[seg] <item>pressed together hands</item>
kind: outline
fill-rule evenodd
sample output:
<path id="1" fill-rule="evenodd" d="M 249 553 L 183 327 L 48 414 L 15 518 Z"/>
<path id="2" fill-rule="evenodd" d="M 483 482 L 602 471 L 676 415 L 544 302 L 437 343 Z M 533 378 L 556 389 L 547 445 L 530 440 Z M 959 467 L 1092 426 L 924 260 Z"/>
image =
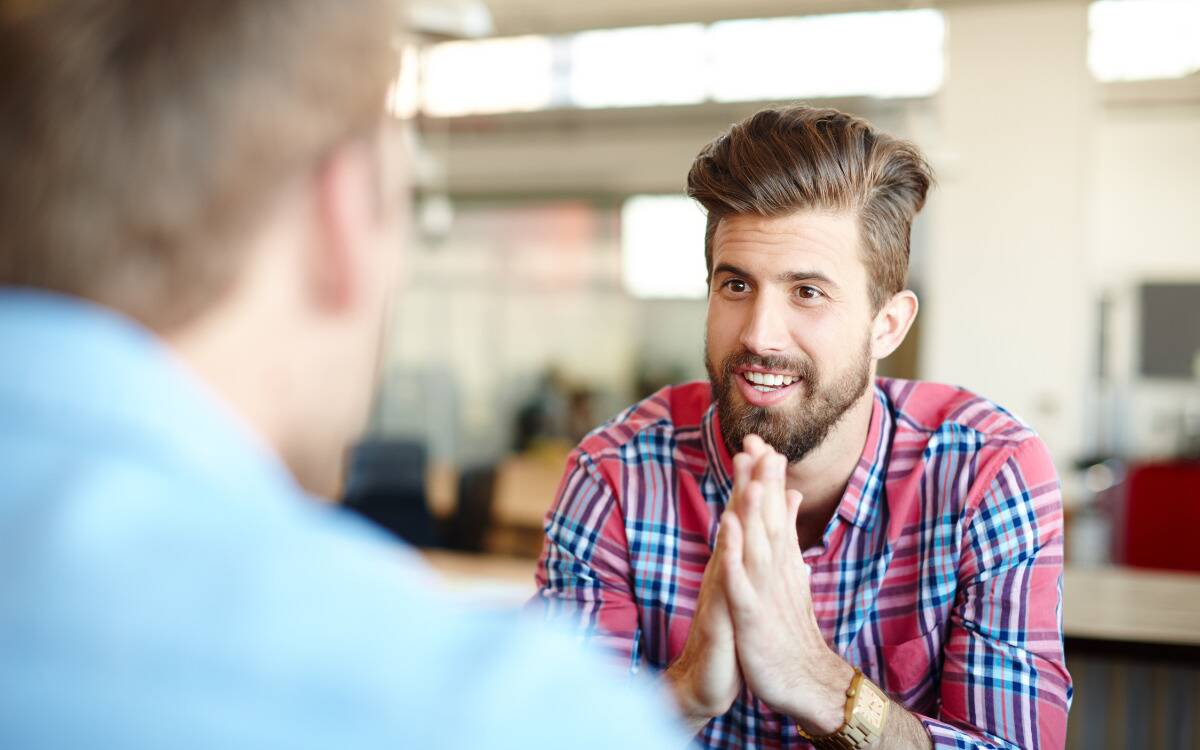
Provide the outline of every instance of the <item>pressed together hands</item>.
<path id="1" fill-rule="evenodd" d="M 729 506 L 722 515 L 715 550 L 705 570 L 692 626 L 683 650 L 666 675 L 691 729 L 698 731 L 707 721 L 728 711 L 744 684 L 772 710 L 790 717 L 813 735 L 837 731 L 844 719 L 845 692 L 855 673 L 826 643 L 817 624 L 811 594 L 808 565 L 803 560 L 797 534 L 797 515 L 803 498 L 798 491 L 786 489 L 787 460 L 757 436 L 751 435 L 744 441 L 743 452 L 734 456 L 734 486 Z"/>

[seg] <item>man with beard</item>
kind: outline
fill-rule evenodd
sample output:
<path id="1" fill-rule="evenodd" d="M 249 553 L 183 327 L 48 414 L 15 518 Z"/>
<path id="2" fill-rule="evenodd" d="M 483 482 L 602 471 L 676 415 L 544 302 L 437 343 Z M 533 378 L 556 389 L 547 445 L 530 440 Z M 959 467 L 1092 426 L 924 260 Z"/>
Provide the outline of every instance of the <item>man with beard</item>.
<path id="1" fill-rule="evenodd" d="M 660 672 L 705 747 L 922 748 L 1062 747 L 1071 693 L 1061 637 L 1062 511 L 1056 474 L 1043 443 L 1029 427 L 991 402 L 955 387 L 875 378 L 876 363 L 899 347 L 917 314 L 917 297 L 905 288 L 911 225 L 933 179 L 917 148 L 838 111 L 792 107 L 762 111 L 733 127 L 699 152 L 688 177 L 689 193 L 707 209 L 706 260 L 709 283 L 706 359 L 710 382 L 668 386 L 589 434 L 570 458 L 555 506 L 547 518 L 537 597 L 551 618 L 570 620 L 584 636 L 609 646 L 635 671 L 643 663 Z"/>

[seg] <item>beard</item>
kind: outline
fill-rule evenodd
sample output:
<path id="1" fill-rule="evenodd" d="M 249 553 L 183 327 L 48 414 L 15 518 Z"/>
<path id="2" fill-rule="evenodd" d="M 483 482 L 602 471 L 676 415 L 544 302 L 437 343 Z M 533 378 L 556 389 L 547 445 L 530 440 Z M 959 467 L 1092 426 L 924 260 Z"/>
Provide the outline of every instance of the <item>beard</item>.
<path id="1" fill-rule="evenodd" d="M 786 458 L 789 464 L 798 462 L 823 442 L 830 431 L 866 391 L 871 379 L 871 358 L 868 338 L 850 369 L 825 385 L 815 364 L 808 358 L 754 355 L 744 350 L 728 355 L 717 368 L 706 354 L 706 365 L 717 409 L 722 436 L 731 455 L 741 451 L 744 439 L 754 433 Z M 792 387 L 804 390 L 790 397 L 788 402 L 772 407 L 761 407 L 746 403 L 739 392 L 733 378 L 742 377 L 734 370 L 746 366 L 755 366 L 773 371 L 794 373 L 802 379 Z"/>

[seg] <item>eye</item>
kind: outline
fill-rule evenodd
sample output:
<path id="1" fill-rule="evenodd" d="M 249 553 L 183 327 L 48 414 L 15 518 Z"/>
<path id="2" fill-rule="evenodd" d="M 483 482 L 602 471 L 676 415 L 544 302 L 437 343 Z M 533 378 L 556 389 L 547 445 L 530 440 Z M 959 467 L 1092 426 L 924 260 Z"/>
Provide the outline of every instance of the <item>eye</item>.
<path id="1" fill-rule="evenodd" d="M 805 285 L 797 288 L 796 293 L 797 296 L 806 301 L 815 301 L 825 297 L 824 292 L 817 288 L 809 285 Z"/>
<path id="2" fill-rule="evenodd" d="M 738 278 L 731 278 L 722 283 L 722 288 L 736 294 L 742 294 L 746 293 L 750 290 L 750 286 L 745 280 Z"/>

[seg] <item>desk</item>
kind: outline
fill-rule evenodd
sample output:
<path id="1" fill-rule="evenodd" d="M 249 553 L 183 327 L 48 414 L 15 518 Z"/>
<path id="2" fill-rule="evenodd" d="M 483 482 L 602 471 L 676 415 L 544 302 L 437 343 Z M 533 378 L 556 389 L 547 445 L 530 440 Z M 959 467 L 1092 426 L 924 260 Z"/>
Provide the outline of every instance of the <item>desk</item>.
<path id="1" fill-rule="evenodd" d="M 1133 644 L 1154 647 L 1170 646 L 1200 650 L 1200 575 L 1110 567 L 1090 568 L 1068 567 L 1064 574 L 1064 633 L 1069 640 L 1110 643 L 1119 650 Z M 504 589 L 521 601 L 534 593 L 534 560 L 483 555 L 478 556 L 440 551 L 426 551 L 425 559 L 445 577 L 451 588 L 466 589 L 477 587 Z"/>
<path id="2" fill-rule="evenodd" d="M 544 518 L 554 502 L 564 471 L 566 455 L 544 454 L 512 456 L 497 465 L 492 515 L 493 521 L 502 526 L 534 530 L 540 534 Z M 453 465 L 443 462 L 434 462 L 428 466 L 425 479 L 428 502 L 431 512 L 439 518 L 446 518 L 452 515 L 457 505 L 459 472 Z"/>
<path id="3" fill-rule="evenodd" d="M 564 470 L 565 458 L 547 459 L 543 457 L 516 456 L 504 461 L 498 468 L 492 517 L 499 524 L 507 527 L 534 529 L 540 534 L 545 516 L 555 501 Z"/>
<path id="4" fill-rule="evenodd" d="M 1110 653 L 1116 655 L 1162 658 L 1179 657 L 1193 662 L 1200 657 L 1200 575 L 1119 567 L 1068 567 L 1064 573 L 1064 633 L 1070 649 Z"/>

